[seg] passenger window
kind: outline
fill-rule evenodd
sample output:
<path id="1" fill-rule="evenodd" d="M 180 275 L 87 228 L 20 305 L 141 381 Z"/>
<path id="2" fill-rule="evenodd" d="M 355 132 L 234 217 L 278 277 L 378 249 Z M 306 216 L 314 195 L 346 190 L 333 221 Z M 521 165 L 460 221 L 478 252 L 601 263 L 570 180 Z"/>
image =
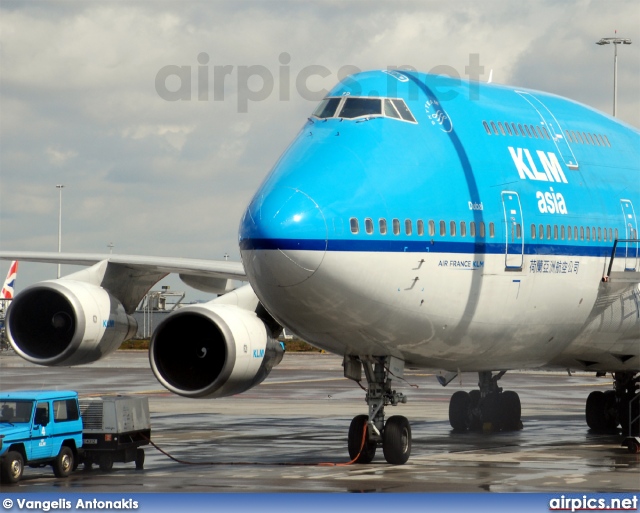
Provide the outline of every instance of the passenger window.
<path id="1" fill-rule="evenodd" d="M 558 238 L 558 226 L 556 225 L 554 225 L 554 240 L 557 240 Z"/>
<path id="2" fill-rule="evenodd" d="M 511 123 L 512 128 L 515 136 L 519 136 L 519 134 L 515 123 Z"/>
<path id="3" fill-rule="evenodd" d="M 516 237 L 517 239 L 521 239 L 522 237 L 522 228 L 520 224 L 516 224 Z"/>
<path id="4" fill-rule="evenodd" d="M 486 121 L 483 121 L 483 125 L 487 134 L 490 135 L 491 135 L 491 131 Z"/>
<path id="5" fill-rule="evenodd" d="M 482 220 L 479 224 L 479 235 L 481 238 L 485 238 L 485 224 Z"/>
<path id="6" fill-rule="evenodd" d="M 373 222 L 371 218 L 365 218 L 365 230 L 367 234 L 372 234 L 373 232 Z"/>
<path id="7" fill-rule="evenodd" d="M 398 235 L 400 234 L 400 223 L 399 219 L 395 218 L 394 218 L 392 222 L 393 228 L 393 234 L 397 236 Z"/>
<path id="8" fill-rule="evenodd" d="M 429 234 L 430 236 L 434 236 L 435 234 L 435 224 L 433 220 L 429 220 L 428 224 L 429 228 Z"/>
<path id="9" fill-rule="evenodd" d="M 571 135 L 569 130 L 565 130 L 566 138 L 571 142 L 575 142 L 572 139 Z"/>
<path id="10" fill-rule="evenodd" d="M 333 117 L 340 102 L 342 98 L 324 98 L 321 102 L 316 109 L 313 114 L 313 116 L 323 119 Z"/>
<path id="11" fill-rule="evenodd" d="M 563 224 L 561 227 L 561 231 L 560 236 L 561 240 L 564 240 L 565 238 L 565 227 Z"/>
<path id="12" fill-rule="evenodd" d="M 584 143 L 580 134 L 580 132 L 576 131 L 575 133 L 574 131 L 574 136 L 578 141 L 580 144 L 584 144 Z"/>
<path id="13" fill-rule="evenodd" d="M 528 127 L 525 123 L 524 127 L 528 136 L 529 137 L 531 138 L 532 136 L 530 132 L 529 125 Z"/>
<path id="14" fill-rule="evenodd" d="M 600 241 L 602 240 L 601 228 L 599 226 L 597 229 L 597 240 Z"/>
<path id="15" fill-rule="evenodd" d="M 417 223 L 417 235 L 419 236 L 423 236 L 424 234 L 424 223 L 422 220 L 418 220 Z"/>
<path id="16" fill-rule="evenodd" d="M 580 240 L 583 241 L 584 239 L 584 227 L 580 227 Z"/>
<path id="17" fill-rule="evenodd" d="M 590 228 L 588 227 L 586 227 L 586 240 L 589 241 L 590 241 Z"/>
<path id="18" fill-rule="evenodd" d="M 568 240 L 572 240 L 572 228 L 569 224 L 567 227 L 567 238 Z"/>
<path id="19" fill-rule="evenodd" d="M 612 230 L 613 229 L 609 228 L 609 240 L 612 241 L 614 240 L 612 236 Z M 617 230 L 616 232 L 616 239 L 617 237 Z"/>
<path id="20" fill-rule="evenodd" d="M 533 137 L 537 139 L 538 137 L 538 136 L 533 125 L 530 125 L 531 131 L 533 135 Z"/>
<path id="21" fill-rule="evenodd" d="M 450 221 L 450 234 L 451 236 L 455 236 L 456 234 L 456 222 L 454 221 Z"/>
<path id="22" fill-rule="evenodd" d="M 534 239 L 536 238 L 536 226 L 537 225 L 533 224 L 531 226 L 531 238 Z"/>
<path id="23" fill-rule="evenodd" d="M 389 99 L 385 99 L 384 102 L 384 108 L 385 116 L 393 118 L 400 119 L 400 116 L 395 108 Z"/>
<path id="24" fill-rule="evenodd" d="M 596 235 L 596 228 L 594 227 L 592 227 L 592 240 L 595 242 L 597 240 Z"/>
<path id="25" fill-rule="evenodd" d="M 442 236 L 446 236 L 446 225 L 445 221 L 441 220 L 439 224 L 440 224 L 440 235 Z"/>
<path id="26" fill-rule="evenodd" d="M 340 113 L 340 117 L 350 119 L 366 116 L 372 116 L 381 115 L 381 99 L 354 97 L 348 97 L 345 101 Z"/>
<path id="27" fill-rule="evenodd" d="M 574 240 L 578 241 L 578 227 L 576 226 L 574 226 Z"/>
<path id="28" fill-rule="evenodd" d="M 359 230 L 359 224 L 357 218 L 350 218 L 350 225 L 351 233 L 356 234 L 358 234 Z"/>
<path id="29" fill-rule="evenodd" d="M 618 240 L 619 236 L 618 230 L 616 227 L 615 232 L 615 240 Z"/>
<path id="30" fill-rule="evenodd" d="M 495 236 L 495 227 L 493 222 L 490 222 L 489 225 L 489 236 L 490 238 L 494 238 Z"/>
<path id="31" fill-rule="evenodd" d="M 605 141 L 606 142 L 608 147 L 611 147 L 611 145 L 606 135 L 603 136 Z"/>
<path id="32" fill-rule="evenodd" d="M 460 224 L 460 236 L 462 237 L 466 237 L 466 223 L 463 221 L 461 221 Z"/>
<path id="33" fill-rule="evenodd" d="M 590 134 L 595 145 L 600 146 L 600 143 L 598 139 L 596 134 Z"/>
<path id="34" fill-rule="evenodd" d="M 544 238 L 544 227 L 541 223 L 539 226 L 539 239 L 543 240 Z"/>
<path id="35" fill-rule="evenodd" d="M 547 139 L 551 140 L 551 138 L 546 128 L 547 127 L 542 127 L 544 132 Z"/>
<path id="36" fill-rule="evenodd" d="M 508 122 L 504 122 L 506 123 L 504 125 L 510 137 L 511 136 L 513 135 L 512 132 L 511 128 Z"/>
<path id="37" fill-rule="evenodd" d="M 552 226 L 548 225 L 546 227 L 546 236 L 547 240 L 551 240 L 551 227 Z"/>
<path id="38" fill-rule="evenodd" d="M 603 233 L 603 239 L 606 243 L 607 239 L 607 230 L 608 229 L 604 228 Z"/>
<path id="39" fill-rule="evenodd" d="M 387 233 L 387 224 L 386 219 L 382 218 L 380 218 L 379 221 L 379 231 L 381 235 L 386 235 Z"/>
<path id="40" fill-rule="evenodd" d="M 475 237 L 476 235 L 476 223 L 472 221 L 471 223 L 470 221 L 470 235 L 471 237 Z"/>
<path id="41" fill-rule="evenodd" d="M 502 135 L 506 135 L 504 128 L 501 122 L 498 122 L 498 126 Z"/>
<path id="42" fill-rule="evenodd" d="M 401 117 L 406 121 L 415 123 L 416 121 L 405 103 L 403 99 L 392 99 L 391 101 L 398 111 Z"/>
<path id="43" fill-rule="evenodd" d="M 412 233 L 412 223 L 410 219 L 406 219 L 404 225 L 405 223 L 405 231 L 406 235 L 411 235 Z"/>
<path id="44" fill-rule="evenodd" d="M 493 131 L 495 135 L 498 135 L 498 131 L 496 126 L 494 122 L 492 120 L 491 122 L 491 126 Z"/>
<path id="45" fill-rule="evenodd" d="M 537 131 L 540 139 L 544 139 L 545 138 L 540 127 L 541 126 L 536 126 Z"/>

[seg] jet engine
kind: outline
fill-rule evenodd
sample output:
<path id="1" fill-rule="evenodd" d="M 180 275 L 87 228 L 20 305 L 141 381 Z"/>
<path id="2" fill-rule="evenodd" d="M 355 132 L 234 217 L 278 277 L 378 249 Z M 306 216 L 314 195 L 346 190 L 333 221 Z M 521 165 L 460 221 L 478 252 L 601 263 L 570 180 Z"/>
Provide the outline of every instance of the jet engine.
<path id="1" fill-rule="evenodd" d="M 263 381 L 283 357 L 284 349 L 278 341 L 274 340 L 268 326 L 253 312 L 234 305 L 211 302 L 206 304 L 185 307 L 167 317 L 155 330 L 150 343 L 149 357 L 153 372 L 162 385 L 174 393 L 191 398 L 212 398 L 229 396 L 243 392 Z"/>
<path id="2" fill-rule="evenodd" d="M 25 359 L 33 363 L 50 366 L 67 366 L 84 364 L 94 362 L 116 350 L 123 341 L 134 336 L 137 329 L 137 324 L 134 318 L 126 313 L 122 304 L 101 287 L 85 282 L 62 279 L 42 282 L 28 287 L 13 300 L 7 312 L 6 321 L 6 328 L 9 340 L 16 352 Z"/>

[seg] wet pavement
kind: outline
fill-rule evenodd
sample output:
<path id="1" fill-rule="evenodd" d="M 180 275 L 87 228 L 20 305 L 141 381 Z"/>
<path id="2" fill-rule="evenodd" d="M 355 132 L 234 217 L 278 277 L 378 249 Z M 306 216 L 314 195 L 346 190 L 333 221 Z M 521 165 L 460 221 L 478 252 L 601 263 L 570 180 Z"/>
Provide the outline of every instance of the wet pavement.
<path id="1" fill-rule="evenodd" d="M 352 416 L 367 412 L 363 391 L 353 382 L 343 378 L 340 357 L 322 354 L 287 354 L 265 383 L 237 397 L 211 400 L 192 400 L 173 395 L 162 388 L 150 371 L 146 352 L 122 351 L 94 364 L 76 368 L 50 368 L 31 365 L 10 352 L 0 352 L 0 391 L 24 389 L 74 389 L 82 396 L 110 394 L 140 394 L 149 396 L 153 442 L 184 464 L 172 460 L 151 446 L 146 447 L 145 469 L 136 471 L 133 463 L 115 463 L 112 471 L 82 470 L 82 466 L 67 479 L 54 478 L 50 467 L 25 470 L 24 479 L 9 491 L 16 492 L 362 492 L 374 491 L 399 492 L 636 492 L 640 487 L 640 456 L 620 447 L 621 434 L 591 434 L 584 421 L 584 405 L 590 390 L 605 390 L 611 386 L 611 378 L 596 378 L 592 375 L 543 372 L 509 372 L 499 383 L 504 389 L 517 391 L 521 398 L 524 430 L 510 433 L 454 433 L 448 422 L 448 400 L 455 390 L 472 390 L 478 375 L 466 374 L 443 388 L 425 371 L 405 370 L 406 382 L 393 387 L 409 396 L 408 404 L 386 408 L 387 416 L 402 414 L 410 420 L 413 434 L 412 456 L 405 466 L 391 466 L 384 461 L 381 448 L 372 465 L 324 466 L 319 463 L 347 463 L 346 436 Z"/>

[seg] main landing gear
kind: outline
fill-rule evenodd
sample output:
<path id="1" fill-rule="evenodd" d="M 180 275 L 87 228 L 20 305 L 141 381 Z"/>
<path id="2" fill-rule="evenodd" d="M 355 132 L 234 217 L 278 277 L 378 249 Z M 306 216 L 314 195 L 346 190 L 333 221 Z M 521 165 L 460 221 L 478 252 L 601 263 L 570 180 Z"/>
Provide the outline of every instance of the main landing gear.
<path id="1" fill-rule="evenodd" d="M 391 416 L 385 421 L 384 407 L 390 405 L 395 406 L 400 403 L 406 403 L 407 399 L 404 395 L 393 390 L 391 386 L 393 377 L 402 377 L 403 362 L 393 357 L 363 357 L 345 356 L 344 365 L 345 377 L 360 382 L 361 378 L 361 370 L 363 366 L 368 386 L 366 393 L 366 401 L 368 405 L 369 414 L 354 417 L 349 428 L 348 441 L 348 449 L 350 457 L 356 463 L 370 463 L 374 457 L 378 446 L 382 446 L 384 457 L 389 464 L 405 464 L 409 458 L 411 451 L 411 428 L 408 420 L 402 416 Z"/>
<path id="2" fill-rule="evenodd" d="M 587 425 L 595 432 L 609 432 L 617 429 L 619 424 L 624 434 L 634 436 L 640 435 L 640 421 L 638 417 L 640 413 L 640 400 L 638 396 L 638 387 L 640 380 L 640 376 L 633 372 L 616 372 L 614 376 L 614 390 L 591 392 L 587 398 L 585 411 Z"/>
<path id="3" fill-rule="evenodd" d="M 449 406 L 449 421 L 455 431 L 479 430 L 492 431 L 513 431 L 522 429 L 521 414 L 521 405 L 518 393 L 511 391 L 503 391 L 497 384 L 498 380 L 507 372 L 503 370 L 494 376 L 491 371 L 479 372 L 479 390 L 474 390 L 468 393 L 464 391 L 456 391 L 451 398 Z"/>

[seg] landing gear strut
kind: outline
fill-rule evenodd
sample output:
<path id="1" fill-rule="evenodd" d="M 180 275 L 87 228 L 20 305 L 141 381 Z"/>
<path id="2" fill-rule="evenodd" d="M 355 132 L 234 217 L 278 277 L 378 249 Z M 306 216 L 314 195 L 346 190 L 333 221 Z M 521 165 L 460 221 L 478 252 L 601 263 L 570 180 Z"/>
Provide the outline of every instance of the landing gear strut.
<path id="1" fill-rule="evenodd" d="M 454 430 L 459 431 L 474 430 L 501 431 L 512 431 L 522 429 L 521 414 L 521 405 L 518 393 L 511 391 L 505 391 L 497 385 L 498 380 L 507 372 L 503 370 L 494 376 L 491 371 L 479 372 L 479 390 L 474 390 L 470 392 L 458 391 L 454 393 L 450 401 L 449 410 L 449 421 Z"/>
<path id="2" fill-rule="evenodd" d="M 385 421 L 384 407 L 390 405 L 395 406 L 400 403 L 406 403 L 406 397 L 391 388 L 392 378 L 402 372 L 403 361 L 390 357 L 366 357 L 357 358 L 350 356 L 345 356 L 345 376 L 359 382 L 361 378 L 361 364 L 364 368 L 368 387 L 366 393 L 366 401 L 368 406 L 369 414 L 355 416 L 351 423 L 348 438 L 348 448 L 350 457 L 357 463 L 370 463 L 374 457 L 378 446 L 382 446 L 384 457 L 389 464 L 404 464 L 409 458 L 411 451 L 411 428 L 408 420 L 402 416 L 392 416 Z M 393 365 L 394 372 L 389 371 Z"/>
<path id="3" fill-rule="evenodd" d="M 596 432 L 609 432 L 617 429 L 619 424 L 624 434 L 631 435 L 640 435 L 640 423 L 638 419 L 640 403 L 638 399 L 638 385 L 640 377 L 633 372 L 615 372 L 614 377 L 614 389 L 604 391 L 594 391 L 590 393 L 587 399 L 585 411 L 586 421 L 590 429 Z"/>

